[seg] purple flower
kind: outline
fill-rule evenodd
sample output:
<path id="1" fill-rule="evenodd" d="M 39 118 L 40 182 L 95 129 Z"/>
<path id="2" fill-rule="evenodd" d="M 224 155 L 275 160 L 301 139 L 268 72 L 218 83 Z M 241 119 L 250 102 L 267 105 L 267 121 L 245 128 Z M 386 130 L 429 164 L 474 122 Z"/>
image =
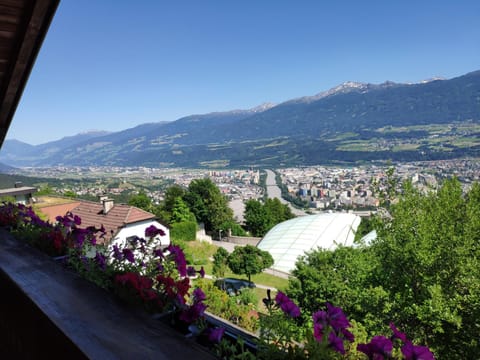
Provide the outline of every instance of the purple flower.
<path id="1" fill-rule="evenodd" d="M 404 356 L 406 360 L 433 360 L 435 359 L 433 354 L 429 349 L 428 347 L 424 346 L 416 346 L 412 344 L 413 343 L 407 340 L 406 344 L 401 348 L 402 353 Z"/>
<path id="2" fill-rule="evenodd" d="M 121 261 L 123 258 L 122 252 L 119 249 L 117 245 L 113 245 L 113 257 L 117 260 Z"/>
<path id="3" fill-rule="evenodd" d="M 85 240 L 88 234 L 88 231 L 85 229 L 75 229 L 73 235 L 75 239 L 76 246 L 80 248 L 81 247 L 82 247 Z"/>
<path id="4" fill-rule="evenodd" d="M 161 229 L 159 229 L 154 225 L 153 224 L 151 225 L 145 229 L 145 236 L 149 238 L 152 238 L 156 236 L 156 235 L 165 236 L 165 232 Z"/>
<path id="5" fill-rule="evenodd" d="M 177 266 L 177 270 L 178 270 L 180 276 L 185 277 L 187 274 L 186 261 L 185 256 L 182 250 L 179 246 L 173 245 L 169 245 L 167 249 L 169 251 L 173 254 L 174 260 Z"/>
<path id="6" fill-rule="evenodd" d="M 219 343 L 221 340 L 225 332 L 225 328 L 219 327 L 218 328 L 212 329 L 210 328 L 206 330 L 206 333 L 208 337 L 208 340 L 213 343 Z"/>
<path id="7" fill-rule="evenodd" d="M 83 255 L 82 256 L 81 254 L 80 259 L 84 266 L 88 269 L 90 268 L 90 263 L 87 257 Z"/>
<path id="8" fill-rule="evenodd" d="M 406 334 L 399 331 L 396 327 L 392 321 L 389 326 L 393 333 L 392 340 L 396 339 L 400 339 L 402 342 L 406 343 L 408 340 Z"/>
<path id="9" fill-rule="evenodd" d="M 198 302 L 202 301 L 206 299 L 206 295 L 205 294 L 202 290 L 202 289 L 197 287 L 193 292 L 194 302 Z"/>
<path id="10" fill-rule="evenodd" d="M 346 340 L 350 342 L 354 342 L 354 335 L 346 328 L 351 326 L 342 310 L 343 309 L 330 305 L 332 304 L 327 303 L 327 311 L 317 311 L 312 315 L 314 326 L 314 337 L 318 342 L 322 342 L 323 336 L 330 327 L 334 330 L 329 334 L 333 334 L 335 338 L 329 336 L 329 342 L 335 340 L 334 348 L 340 352 L 339 344 L 335 345 L 338 341 L 342 341 L 342 349 L 343 347 L 343 340 Z"/>
<path id="11" fill-rule="evenodd" d="M 106 266 L 106 257 L 102 254 L 96 251 L 95 260 L 99 267 L 103 270 L 105 270 Z"/>
<path id="12" fill-rule="evenodd" d="M 335 331 L 338 332 L 345 328 L 350 327 L 350 324 L 346 316 L 343 312 L 343 311 L 340 307 L 336 307 L 332 305 L 329 303 L 326 304 L 327 310 L 329 321 L 330 324 Z"/>
<path id="13" fill-rule="evenodd" d="M 367 344 L 360 344 L 357 346 L 357 350 L 367 355 L 370 359 L 381 360 L 386 357 L 390 357 L 393 347 L 391 340 L 383 336 L 376 336 Z"/>
<path id="14" fill-rule="evenodd" d="M 327 323 L 327 313 L 324 311 L 316 311 L 312 316 L 314 324 L 320 323 Z"/>
<path id="15" fill-rule="evenodd" d="M 282 292 L 278 290 L 277 296 L 276 294 L 275 301 L 276 303 L 285 314 L 293 318 L 296 318 L 300 316 L 300 310 L 298 306 Z"/>
<path id="16" fill-rule="evenodd" d="M 285 303 L 284 302 L 282 310 L 289 316 L 293 318 L 296 318 L 300 316 L 301 314 L 299 307 L 292 301 L 290 301 Z"/>
<path id="17" fill-rule="evenodd" d="M 31 223 L 37 226 L 41 227 L 45 227 L 49 226 L 48 222 L 46 222 L 40 219 L 38 216 L 35 215 L 31 217 Z"/>
<path id="18" fill-rule="evenodd" d="M 153 252 L 154 256 L 162 258 L 164 258 L 163 251 L 162 249 L 154 249 Z"/>
<path id="19" fill-rule="evenodd" d="M 315 339 L 319 342 L 322 342 L 324 333 L 324 325 L 321 323 L 315 323 L 313 327 L 314 329 L 314 335 Z"/>
<path id="20" fill-rule="evenodd" d="M 124 258 L 131 263 L 134 263 L 135 261 L 134 255 L 132 251 L 130 249 L 126 248 L 122 251 Z"/>
<path id="21" fill-rule="evenodd" d="M 201 302 L 198 302 L 193 304 L 193 305 L 189 307 L 180 314 L 180 320 L 186 323 L 192 323 L 201 317 L 208 306 Z"/>
<path id="22" fill-rule="evenodd" d="M 330 345 L 333 349 L 335 351 L 342 354 L 345 354 L 344 344 L 343 343 L 343 339 L 342 339 L 335 334 L 335 332 L 331 332 L 329 335 L 328 339 L 329 347 Z"/>
<path id="23" fill-rule="evenodd" d="M 187 269 L 187 275 L 190 277 L 192 277 L 196 275 L 196 271 L 194 267 L 192 266 L 188 266 Z"/>
<path id="24" fill-rule="evenodd" d="M 341 329 L 341 332 L 343 336 L 347 341 L 352 342 L 355 340 L 354 337 L 354 336 L 351 332 L 346 329 Z"/>
<path id="25" fill-rule="evenodd" d="M 74 214 L 73 221 L 75 225 L 81 225 L 81 218 L 79 216 L 75 215 Z"/>
<path id="26" fill-rule="evenodd" d="M 199 271 L 199 274 L 201 278 L 204 278 L 205 276 L 205 271 L 203 265 Z"/>

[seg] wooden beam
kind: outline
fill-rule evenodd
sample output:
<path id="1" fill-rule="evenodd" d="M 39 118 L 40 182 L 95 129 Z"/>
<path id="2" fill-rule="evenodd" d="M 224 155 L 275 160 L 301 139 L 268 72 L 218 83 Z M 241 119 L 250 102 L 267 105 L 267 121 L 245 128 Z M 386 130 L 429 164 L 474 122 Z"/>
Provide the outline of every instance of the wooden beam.
<path id="1" fill-rule="evenodd" d="M 53 17 L 58 6 L 59 0 L 31 0 L 24 3 L 24 7 L 21 13 L 21 18 L 15 31 L 15 36 L 11 45 L 8 41 L 3 41 L 7 44 L 0 45 L 2 52 L 10 46 L 7 50 L 8 54 L 8 65 L 4 76 L 0 84 L 0 146 L 4 140 L 27 81 L 34 63 Z M 2 4 L 12 5 L 12 8 L 17 7 L 20 2 L 16 2 L 0 0 Z M 8 16 L 7 24 L 16 23 L 16 18 Z"/>

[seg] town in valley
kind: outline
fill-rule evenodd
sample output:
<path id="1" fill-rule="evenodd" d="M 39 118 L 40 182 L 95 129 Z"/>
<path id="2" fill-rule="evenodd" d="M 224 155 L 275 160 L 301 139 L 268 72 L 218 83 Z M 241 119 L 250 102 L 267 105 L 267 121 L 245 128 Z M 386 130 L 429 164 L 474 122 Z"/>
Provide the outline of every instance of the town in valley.
<path id="1" fill-rule="evenodd" d="M 327 166 L 315 166 L 272 169 L 276 176 L 276 185 L 283 188 L 282 197 L 311 214 L 324 211 L 366 210 L 375 211 L 380 204 L 382 190 L 386 185 L 389 169 L 393 169 L 392 174 L 399 190 L 404 181 L 411 181 L 414 186 L 425 191 L 436 189 L 443 179 L 457 177 L 467 192 L 471 183 L 480 180 L 480 163 L 472 159 L 459 159 L 409 163 L 362 165 L 345 167 Z M 270 196 L 265 185 L 265 170 L 254 167 L 243 169 L 199 169 L 97 166 L 83 167 L 71 167 L 57 166 L 41 168 L 37 167 L 17 169 L 15 174 L 40 179 L 35 184 L 40 192 L 47 187 L 53 194 L 93 200 L 103 195 L 111 196 L 121 202 L 127 202 L 130 196 L 143 192 L 157 205 L 162 201 L 165 190 L 174 183 L 187 188 L 192 180 L 208 177 L 217 185 L 222 193 L 227 196 L 237 219 L 241 221 L 243 217 L 243 203 L 250 199 L 260 199 Z"/>

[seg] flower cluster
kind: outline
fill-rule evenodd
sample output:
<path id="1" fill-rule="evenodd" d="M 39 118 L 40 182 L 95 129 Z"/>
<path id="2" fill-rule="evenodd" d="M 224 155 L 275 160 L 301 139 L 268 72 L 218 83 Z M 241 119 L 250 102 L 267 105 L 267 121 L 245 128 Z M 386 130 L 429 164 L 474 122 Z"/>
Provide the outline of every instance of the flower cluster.
<path id="1" fill-rule="evenodd" d="M 192 298 L 192 304 L 181 312 L 180 316 L 180 320 L 188 324 L 190 324 L 198 320 L 202 316 L 203 316 L 205 311 L 208 306 L 202 302 L 206 299 L 205 293 L 199 288 L 197 288 L 193 291 Z"/>
<path id="2" fill-rule="evenodd" d="M 428 347 L 415 345 L 408 339 L 406 335 L 398 330 L 392 322 L 390 326 L 393 333 L 392 337 L 388 338 L 384 336 L 374 336 L 368 344 L 360 344 L 357 346 L 357 350 L 367 355 L 369 359 L 380 360 L 392 358 L 394 343 L 401 343 L 401 352 L 405 360 L 434 360 L 434 356 Z"/>
<path id="3" fill-rule="evenodd" d="M 179 275 L 183 277 L 188 275 L 187 274 L 187 265 L 184 253 L 180 247 L 175 245 L 169 245 L 167 249 L 170 253 L 173 258 L 173 260 L 176 264 Z"/>
<path id="4" fill-rule="evenodd" d="M 64 216 L 60 216 L 56 218 L 57 222 L 54 224 L 43 220 L 33 211 L 32 207 L 20 204 L 4 203 L 0 208 L 0 226 L 8 227 L 13 234 L 35 247 L 53 256 L 67 255 L 73 249 L 83 249 L 85 241 L 90 246 L 95 246 L 98 239 L 104 238 L 105 232 L 104 228 L 97 229 L 94 227 L 80 228 L 81 220 L 78 216 L 68 213 Z"/>
<path id="5" fill-rule="evenodd" d="M 354 349 L 351 345 L 346 348 L 346 344 L 355 342 L 354 336 L 350 330 L 352 326 L 342 309 L 329 303 L 325 303 L 325 310 L 316 311 L 312 316 L 313 324 L 313 336 L 308 334 L 311 329 L 305 329 L 307 336 L 302 338 L 296 338 L 297 333 L 291 329 L 301 317 L 301 312 L 297 305 L 285 294 L 279 290 L 273 302 L 270 295 L 270 290 L 267 290 L 267 296 L 263 301 L 269 313 L 269 317 L 262 319 L 259 352 L 266 352 L 266 359 L 270 356 L 274 357 L 280 353 L 298 358 L 312 359 L 337 358 L 340 354 L 349 357 Z M 427 347 L 413 345 L 406 335 L 398 330 L 392 323 L 390 327 L 393 333 L 392 337 L 376 336 L 367 344 L 358 344 L 357 350 L 373 360 L 393 359 L 401 353 L 402 359 L 409 360 L 434 360 L 434 356 Z M 393 345 L 401 345 L 400 351 L 395 352 Z M 277 310 L 281 310 L 280 317 Z M 303 344 L 298 347 L 298 343 Z"/>
<path id="6" fill-rule="evenodd" d="M 153 281 L 149 278 L 133 272 L 126 272 L 128 273 L 116 275 L 114 280 L 117 285 L 121 285 L 118 287 L 124 291 L 120 294 L 125 298 L 132 300 L 132 302 L 136 302 L 139 300 L 148 308 L 154 310 L 163 307 L 163 304 L 157 293 L 153 287 Z"/>
<path id="7" fill-rule="evenodd" d="M 209 342 L 214 343 L 220 343 L 223 337 L 225 332 L 225 328 L 221 327 L 216 327 L 218 328 L 209 328 L 205 330 L 205 335 L 206 333 Z"/>
<path id="8" fill-rule="evenodd" d="M 151 300 L 146 305 L 148 310 L 157 312 L 174 311 L 178 312 L 180 319 L 186 323 L 195 322 L 204 312 L 206 307 L 203 303 L 203 299 L 199 290 L 194 291 L 192 303 L 188 302 L 191 285 L 189 276 L 196 276 L 198 272 L 203 278 L 205 273 L 203 268 L 197 271 L 193 266 L 187 267 L 184 251 L 178 246 L 170 245 L 164 250 L 157 248 L 155 242 L 139 238 L 122 247 L 116 244 L 112 246 L 110 266 L 122 274 L 134 273 L 150 280 L 142 283 L 143 287 L 137 288 L 134 283 L 122 281 L 123 277 L 117 277 L 115 284 L 117 293 L 122 296 L 139 297 L 143 300 L 145 291 L 148 295 L 148 300 L 152 299 L 156 300 L 153 307 Z M 165 234 L 153 226 L 151 226 L 145 230 L 146 235 L 152 235 Z M 124 291 L 123 287 L 133 287 L 134 291 Z M 156 294 L 154 299 L 151 294 Z"/>
<path id="9" fill-rule="evenodd" d="M 205 296 L 200 289 L 193 290 L 192 299 L 188 301 L 191 286 L 189 276 L 205 275 L 204 269 L 197 270 L 193 267 L 187 267 L 185 256 L 180 246 L 170 245 L 164 250 L 157 248 L 154 238 L 165 235 L 164 231 L 152 225 L 145 229 L 145 239 L 139 237 L 124 244 L 115 243 L 109 249 L 104 243 L 105 229 L 92 227 L 81 228 L 81 218 L 71 213 L 57 217 L 55 225 L 41 220 L 30 207 L 19 204 L 4 204 L 0 209 L 0 226 L 6 226 L 13 230 L 18 230 L 18 234 L 25 237 L 29 230 L 33 231 L 27 242 L 52 255 L 64 255 L 65 264 L 86 278 L 105 288 L 113 290 L 127 301 L 142 305 L 148 310 L 158 312 L 173 310 L 179 312 L 183 321 L 189 323 L 195 321 L 202 316 L 206 308 L 204 302 Z"/>
<path id="10" fill-rule="evenodd" d="M 200 275 L 201 278 L 204 278 L 205 276 L 205 271 L 203 266 L 201 266 L 200 270 L 196 270 L 193 266 L 188 266 L 187 269 L 187 276 L 192 277 L 194 277 L 198 275 L 196 274 Z"/>
<path id="11" fill-rule="evenodd" d="M 33 210 L 32 207 L 21 204 L 4 203 L 0 208 L 0 226 L 8 227 L 11 229 L 17 229 L 23 226 L 29 226 L 46 227 L 50 225 L 49 223 L 44 221 L 37 216 Z"/>
<path id="12" fill-rule="evenodd" d="M 281 309 L 284 313 L 292 318 L 297 318 L 301 315 L 299 307 L 281 291 L 278 291 L 275 300 L 276 305 Z"/>
<path id="13" fill-rule="evenodd" d="M 145 229 L 145 236 L 148 238 L 153 238 L 157 236 L 157 235 L 164 236 L 166 235 L 164 231 L 162 229 L 158 229 L 155 225 L 151 225 Z"/>
<path id="14" fill-rule="evenodd" d="M 334 306 L 329 303 L 326 304 L 327 310 L 325 311 L 318 311 L 312 315 L 313 321 L 314 338 L 319 342 L 323 342 L 327 341 L 328 345 L 335 351 L 342 354 L 345 354 L 344 341 L 354 342 L 354 336 L 348 329 L 351 325 L 348 320 L 342 309 Z M 328 337 L 324 336 L 328 333 Z"/>

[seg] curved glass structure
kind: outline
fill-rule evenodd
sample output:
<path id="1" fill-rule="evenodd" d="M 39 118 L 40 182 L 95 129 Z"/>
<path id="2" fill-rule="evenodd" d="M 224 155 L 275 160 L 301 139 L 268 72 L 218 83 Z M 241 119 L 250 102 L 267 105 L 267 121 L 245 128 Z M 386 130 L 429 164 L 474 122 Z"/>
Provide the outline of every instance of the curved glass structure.
<path id="1" fill-rule="evenodd" d="M 319 248 L 328 249 L 334 249 L 336 245 L 342 245 L 349 246 L 353 245 L 354 238 L 356 229 L 360 223 L 360 217 L 356 215 L 347 213 L 323 213 L 325 214 L 302 216 L 281 223 L 272 228 L 259 243 L 257 247 L 270 253 L 274 259 L 273 269 L 289 273 L 295 266 L 296 259 L 308 251 Z"/>

